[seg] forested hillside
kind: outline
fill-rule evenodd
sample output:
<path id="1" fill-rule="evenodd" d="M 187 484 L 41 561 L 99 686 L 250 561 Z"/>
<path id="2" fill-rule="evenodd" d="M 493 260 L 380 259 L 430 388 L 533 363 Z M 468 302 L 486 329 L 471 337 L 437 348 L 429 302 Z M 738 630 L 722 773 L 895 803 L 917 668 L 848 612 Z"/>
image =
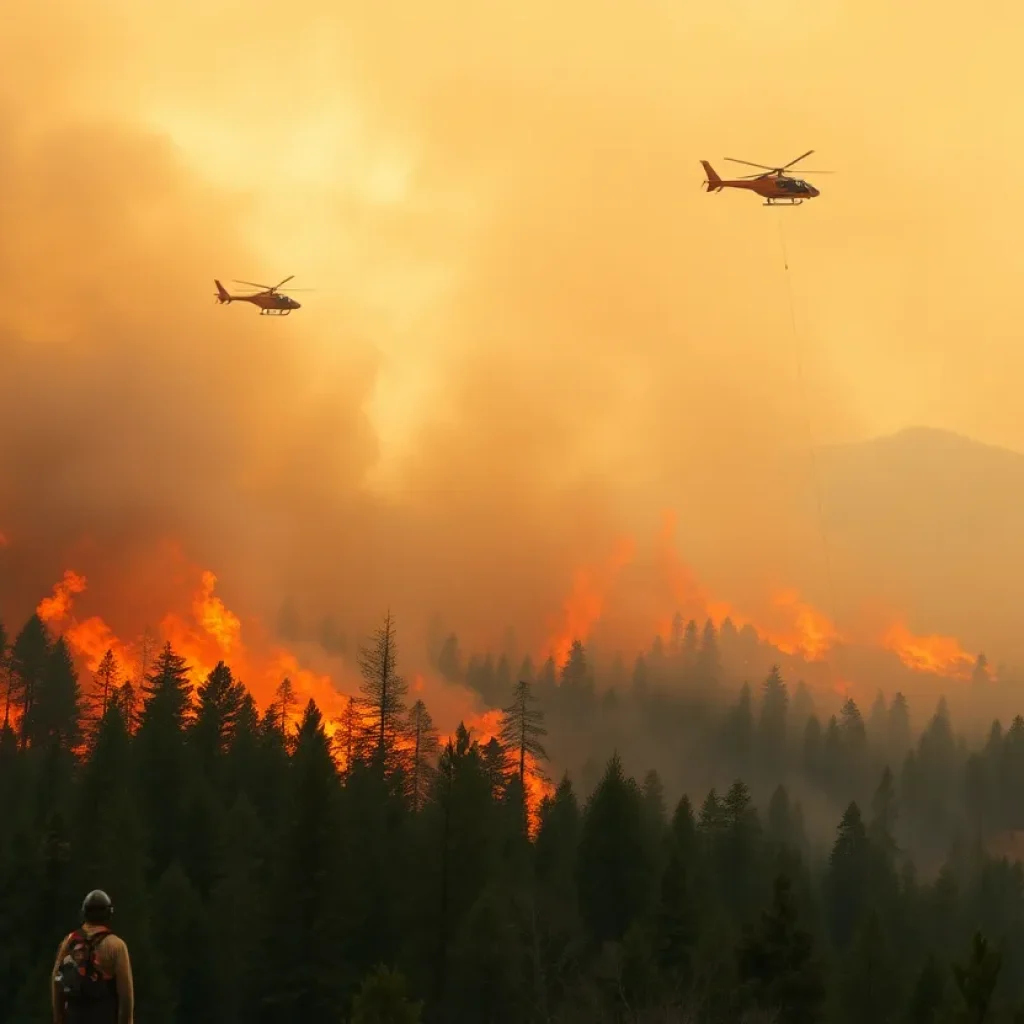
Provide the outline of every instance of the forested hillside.
<path id="1" fill-rule="evenodd" d="M 625 678 L 598 683 L 578 642 L 565 662 L 519 678 L 477 660 L 463 670 L 450 643 L 438 661 L 503 709 L 489 737 L 462 726 L 444 738 L 402 680 L 396 630 L 389 618 L 362 651 L 363 692 L 331 723 L 284 680 L 271 707 L 260 708 L 223 662 L 193 688 L 189 667 L 169 644 L 155 654 L 141 679 L 125 680 L 111 655 L 93 678 L 80 677 L 65 642 L 34 616 L 11 636 L 0 632 L 4 709 L 0 749 L 0 986 L 0 1021 L 43 1020 L 54 953 L 88 888 L 106 888 L 135 963 L 139 1022 L 517 1022 L 777 1022 L 836 1024 L 1024 1020 L 1024 871 L 993 852 L 1024 827 L 1024 719 L 993 726 L 987 742 L 973 750 L 942 705 L 915 736 L 906 699 L 879 700 L 866 716 L 848 699 L 838 715 L 817 717 L 807 688 L 790 686 L 776 670 L 736 694 L 709 661 L 711 645 Z M 640 762 L 645 744 L 674 747 L 683 781 L 706 777 L 715 788 L 678 792 Z M 588 737 L 590 765 L 581 778 L 559 771 L 581 757 L 579 736 Z M 616 751 L 631 746 L 628 770 Z"/>

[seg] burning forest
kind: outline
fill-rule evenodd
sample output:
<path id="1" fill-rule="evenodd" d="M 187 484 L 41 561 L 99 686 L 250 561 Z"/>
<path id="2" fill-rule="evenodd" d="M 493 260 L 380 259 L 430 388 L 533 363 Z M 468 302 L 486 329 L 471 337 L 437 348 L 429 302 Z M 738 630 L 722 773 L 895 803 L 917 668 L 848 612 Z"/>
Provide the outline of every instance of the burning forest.
<path id="1" fill-rule="evenodd" d="M 0 630 L 5 709 L 0 738 L 0 794 L 13 827 L 0 838 L 0 890 L 9 893 L 5 965 L 19 1015 L 44 1006 L 45 966 L 60 905 L 101 880 L 118 901 L 118 930 L 131 945 L 140 1012 L 169 1022 L 270 1020 L 282 1007 L 305 1017 L 348 1006 L 353 1024 L 384 1005 L 388 1020 L 627 1021 L 724 1021 L 762 1010 L 840 1024 L 855 993 L 858 1014 L 928 999 L 941 1008 L 963 999 L 936 979 L 942 959 L 966 972 L 988 970 L 989 942 L 970 921 L 1003 938 L 999 1006 L 1024 999 L 1024 938 L 1008 930 L 1024 908 L 1008 857 L 1024 827 L 1019 810 L 1024 718 L 965 735 L 949 701 L 880 692 L 865 706 L 828 663 L 843 641 L 826 617 L 788 591 L 777 594 L 768 626 L 706 596 L 672 559 L 673 599 L 708 616 L 653 618 L 653 638 L 632 660 L 597 645 L 631 549 L 620 544 L 602 565 L 575 574 L 544 644 L 514 663 L 510 652 L 463 651 L 455 633 L 437 637 L 421 671 L 409 672 L 398 622 L 389 611 L 349 657 L 286 642 L 227 607 L 214 572 L 193 567 L 190 599 L 132 640 L 90 607 L 88 576 L 68 568 L 16 631 Z M 968 687 L 976 700 L 1004 684 L 950 640 L 916 636 L 894 624 L 868 652 L 904 681 L 926 676 L 945 693 Z M 767 954 L 781 942 L 800 986 L 779 1003 L 778 970 Z M 188 941 L 203 954 L 194 967 L 165 952 Z M 891 967 L 878 988 L 880 943 Z M 326 949 L 308 940 L 326 930 L 335 937 Z"/>
<path id="2" fill-rule="evenodd" d="M 172 9 L 113 0 L 11 5 L 0 40 L 0 700 L 0 1024 L 53 1016 L 55 950 L 94 888 L 113 898 L 115 938 L 130 950 L 136 1019 L 152 1024 L 754 1024 L 1017 1021 L 1024 1010 L 1024 720 L 1021 716 L 1024 445 L 1019 406 L 1017 206 L 963 185 L 953 148 L 1017 117 L 1013 84 L 1024 14 L 1011 4 L 966 21 L 961 6 L 815 3 L 793 24 L 754 3 L 726 16 L 704 4 L 390 4 L 312 0 L 285 14 L 267 1 L 179 0 Z M 774 159 L 813 148 L 838 172 L 813 203 L 781 212 L 699 190 L 700 161 L 728 151 Z M 311 285 L 287 318 L 215 302 L 235 278 Z M 750 99 L 749 80 L 771 83 L 776 125 Z M 1014 133 L 999 135 L 1012 167 Z"/>

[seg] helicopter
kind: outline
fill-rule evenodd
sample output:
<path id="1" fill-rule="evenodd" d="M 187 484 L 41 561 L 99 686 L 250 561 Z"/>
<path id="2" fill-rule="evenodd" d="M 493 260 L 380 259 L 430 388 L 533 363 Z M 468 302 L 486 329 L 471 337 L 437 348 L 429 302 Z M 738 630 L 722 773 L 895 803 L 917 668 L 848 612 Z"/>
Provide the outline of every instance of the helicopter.
<path id="1" fill-rule="evenodd" d="M 240 284 L 261 289 L 261 291 L 252 294 L 232 295 L 224 287 L 219 280 L 215 279 L 217 291 L 215 298 L 219 304 L 241 301 L 250 302 L 260 308 L 260 315 L 272 315 L 285 316 L 300 308 L 302 304 L 277 290 L 295 276 L 291 275 L 274 286 L 242 281 L 233 282 Z"/>
<path id="2" fill-rule="evenodd" d="M 819 190 L 805 181 L 786 174 L 787 170 L 814 152 L 810 150 L 781 167 L 773 167 L 734 158 L 724 158 L 731 162 L 762 168 L 761 173 L 748 175 L 732 180 L 723 180 L 706 160 L 700 161 L 707 175 L 706 185 L 709 192 L 730 188 L 750 190 L 766 199 L 765 206 L 786 205 L 794 206 L 820 195 Z M 815 171 L 806 173 L 821 174 L 833 173 L 829 171 Z"/>

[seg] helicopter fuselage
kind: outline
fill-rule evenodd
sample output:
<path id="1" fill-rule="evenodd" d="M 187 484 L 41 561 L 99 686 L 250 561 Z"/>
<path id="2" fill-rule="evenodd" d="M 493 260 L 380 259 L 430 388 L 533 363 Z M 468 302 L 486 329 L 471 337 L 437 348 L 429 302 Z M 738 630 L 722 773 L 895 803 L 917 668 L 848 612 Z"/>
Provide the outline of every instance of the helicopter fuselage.
<path id="1" fill-rule="evenodd" d="M 711 184 L 714 190 L 719 191 L 725 188 L 734 188 L 752 191 L 766 199 L 769 205 L 797 205 L 802 202 L 820 195 L 819 190 L 804 180 L 782 176 L 771 175 L 750 180 L 720 180 Z"/>
<path id="2" fill-rule="evenodd" d="M 725 159 L 735 162 L 764 168 L 762 173 L 735 179 L 723 179 L 706 160 L 700 160 L 707 175 L 705 185 L 708 192 L 719 192 L 726 188 L 731 188 L 752 191 L 766 200 L 765 205 L 796 205 L 820 195 L 819 190 L 808 182 L 785 173 L 786 169 L 814 152 L 809 151 L 784 166 L 773 168 L 743 160 Z"/>
<path id="3" fill-rule="evenodd" d="M 289 296 L 277 291 L 277 286 L 272 288 L 263 286 L 264 290 L 250 294 L 238 295 L 229 293 L 220 281 L 215 279 L 216 292 L 214 297 L 219 304 L 228 304 L 232 302 L 247 302 L 257 306 L 260 310 L 261 315 L 288 315 L 293 311 L 301 308 L 301 304 Z"/>
<path id="4" fill-rule="evenodd" d="M 288 296 L 276 293 L 272 294 L 262 293 L 251 296 L 231 296 L 230 301 L 245 301 L 253 304 L 260 308 L 261 315 L 288 315 L 293 311 L 301 308 L 301 304 Z"/>

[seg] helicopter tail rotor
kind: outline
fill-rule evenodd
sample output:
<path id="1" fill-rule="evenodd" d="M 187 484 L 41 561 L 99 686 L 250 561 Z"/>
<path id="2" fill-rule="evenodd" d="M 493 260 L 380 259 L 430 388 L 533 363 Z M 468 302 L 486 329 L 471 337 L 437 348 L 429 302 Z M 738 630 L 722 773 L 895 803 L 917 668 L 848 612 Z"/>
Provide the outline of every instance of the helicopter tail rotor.
<path id="1" fill-rule="evenodd" d="M 704 183 L 707 192 L 712 192 L 721 188 L 723 179 L 721 178 L 708 161 L 702 159 L 701 163 L 705 171 L 707 178 Z"/>

